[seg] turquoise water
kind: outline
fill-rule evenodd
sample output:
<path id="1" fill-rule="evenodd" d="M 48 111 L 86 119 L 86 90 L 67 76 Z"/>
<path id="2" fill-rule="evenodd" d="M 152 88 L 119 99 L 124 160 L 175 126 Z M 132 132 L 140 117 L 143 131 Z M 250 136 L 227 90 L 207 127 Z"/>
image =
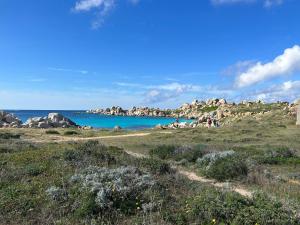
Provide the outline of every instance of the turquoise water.
<path id="1" fill-rule="evenodd" d="M 95 128 L 112 128 L 117 125 L 123 128 L 128 129 L 143 129 L 155 127 L 157 124 L 166 125 L 176 121 L 174 118 L 152 117 L 139 117 L 117 116 L 110 116 L 95 114 L 88 114 L 83 111 L 72 111 L 52 110 L 54 111 L 48 110 L 6 110 L 9 112 L 14 114 L 24 122 L 29 118 L 34 117 L 40 117 L 47 116 L 51 112 L 55 112 L 59 113 L 72 120 L 81 126 L 91 126 Z M 191 120 L 184 119 L 180 119 L 180 122 L 190 122 Z"/>

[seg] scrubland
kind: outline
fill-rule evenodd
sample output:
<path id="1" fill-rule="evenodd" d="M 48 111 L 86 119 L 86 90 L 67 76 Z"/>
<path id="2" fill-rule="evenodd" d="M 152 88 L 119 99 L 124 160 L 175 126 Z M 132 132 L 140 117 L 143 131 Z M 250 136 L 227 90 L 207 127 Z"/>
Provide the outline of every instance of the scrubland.
<path id="1" fill-rule="evenodd" d="M 271 113 L 265 114 L 258 120 L 250 116 L 219 128 L 196 128 L 192 129 L 127 131 L 93 130 L 88 131 L 67 129 L 41 130 L 37 129 L 0 129 L 0 224 L 237 224 L 260 224 L 281 225 L 300 224 L 300 128 L 295 126 L 295 117 L 286 115 L 282 110 L 274 109 Z M 204 182 L 192 180 L 180 173 L 182 170 L 192 172 L 213 182 Z M 252 196 L 244 196 L 234 191 L 233 186 L 250 191 Z M 144 132 L 145 136 L 133 136 Z M 128 137 L 122 135 L 132 134 Z"/>

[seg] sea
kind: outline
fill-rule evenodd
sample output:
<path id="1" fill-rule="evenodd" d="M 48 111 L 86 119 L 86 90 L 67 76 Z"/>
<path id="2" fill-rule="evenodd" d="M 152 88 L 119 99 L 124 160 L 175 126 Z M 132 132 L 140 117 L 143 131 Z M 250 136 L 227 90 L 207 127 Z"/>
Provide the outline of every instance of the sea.
<path id="1" fill-rule="evenodd" d="M 50 113 L 54 112 L 59 113 L 75 122 L 77 124 L 81 126 L 92 126 L 93 128 L 97 128 L 110 129 L 120 125 L 123 129 L 138 130 L 152 128 L 159 124 L 166 125 L 176 121 L 176 118 L 156 117 L 143 117 L 121 116 L 113 116 L 97 114 L 89 114 L 84 111 L 76 110 L 4 110 L 15 115 L 24 122 L 29 118 L 36 117 L 42 117 L 46 116 Z M 193 120 L 183 119 L 179 119 L 179 122 L 190 122 Z"/>

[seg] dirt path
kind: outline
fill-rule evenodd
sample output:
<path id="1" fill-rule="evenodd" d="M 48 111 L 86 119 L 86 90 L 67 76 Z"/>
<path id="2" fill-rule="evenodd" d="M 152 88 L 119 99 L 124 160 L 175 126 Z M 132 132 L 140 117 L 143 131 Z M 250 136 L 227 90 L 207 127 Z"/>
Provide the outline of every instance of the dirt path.
<path id="1" fill-rule="evenodd" d="M 141 137 L 150 135 L 152 133 L 137 133 L 133 134 L 115 135 L 106 136 L 90 137 L 71 137 L 53 136 L 51 137 L 52 139 L 43 140 L 27 139 L 24 140 L 32 142 L 37 143 L 45 143 L 54 142 L 59 143 L 63 142 L 80 141 L 94 140 L 111 139 L 117 138 L 136 137 Z"/>
<path id="2" fill-rule="evenodd" d="M 196 181 L 209 184 L 215 187 L 227 189 L 234 191 L 245 197 L 250 198 L 252 197 L 252 193 L 245 188 L 240 186 L 233 186 L 233 184 L 226 182 L 227 183 L 217 182 L 217 181 L 212 179 L 208 179 L 204 177 L 200 176 L 193 172 L 188 171 L 181 168 L 175 167 L 175 168 L 178 172 L 180 174 L 188 178 L 189 180 Z M 134 157 L 141 158 L 146 158 L 149 156 L 139 153 L 137 153 L 126 150 L 126 153 Z"/>

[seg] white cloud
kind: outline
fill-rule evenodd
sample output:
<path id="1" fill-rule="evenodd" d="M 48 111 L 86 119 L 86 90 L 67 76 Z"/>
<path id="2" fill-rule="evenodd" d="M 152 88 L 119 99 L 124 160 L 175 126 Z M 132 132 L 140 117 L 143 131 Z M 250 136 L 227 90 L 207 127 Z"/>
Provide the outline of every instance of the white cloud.
<path id="1" fill-rule="evenodd" d="M 180 104 L 181 104 L 179 97 L 184 97 L 189 98 L 191 102 L 195 98 L 203 99 L 215 97 L 218 98 L 220 97 L 225 98 L 234 94 L 234 90 L 226 88 L 222 88 L 217 86 L 211 85 L 207 86 L 203 86 L 192 84 L 187 84 L 175 82 L 165 84 L 153 85 L 148 85 L 137 83 L 131 83 L 117 82 L 113 84 L 123 87 L 125 87 L 127 91 L 129 89 L 133 90 L 139 94 L 144 92 L 144 98 L 143 103 L 148 104 L 160 103 L 164 102 L 167 103 L 169 99 Z"/>
<path id="2" fill-rule="evenodd" d="M 217 5 L 227 5 L 231 4 L 246 3 L 257 3 L 261 2 L 266 7 L 270 7 L 282 4 L 285 1 L 283 0 L 211 0 L 212 4 Z"/>
<path id="3" fill-rule="evenodd" d="M 31 82 L 43 82 L 48 81 L 44 78 L 34 78 L 29 80 Z"/>
<path id="4" fill-rule="evenodd" d="M 198 92 L 202 90 L 200 86 L 188 84 L 182 84 L 176 82 L 162 85 L 151 85 L 146 87 L 146 89 L 150 89 L 150 90 L 146 92 L 144 102 L 147 103 L 155 103 L 162 102 L 179 97 L 180 96 L 189 93 Z"/>
<path id="5" fill-rule="evenodd" d="M 271 62 L 263 64 L 262 62 L 258 62 L 243 73 L 239 74 L 236 80 L 236 86 L 240 88 L 252 85 L 268 79 L 280 76 L 284 76 L 300 70 L 300 48 L 297 44 L 294 47 L 286 49 L 283 54 L 277 57 Z"/>
<path id="6" fill-rule="evenodd" d="M 233 65 L 232 65 L 228 67 L 222 71 L 221 72 L 222 75 L 231 76 L 233 75 L 236 76 L 242 73 L 247 70 L 254 65 L 255 65 L 255 61 L 251 60 L 247 60 L 245 61 L 239 61 Z"/>
<path id="7" fill-rule="evenodd" d="M 77 1 L 74 8 L 75 11 L 89 11 L 92 9 L 99 8 L 102 12 L 106 12 L 109 11 L 114 4 L 114 0 L 79 0 L 81 1 Z"/>
<path id="8" fill-rule="evenodd" d="M 92 22 L 92 28 L 96 29 L 100 27 L 103 23 L 104 22 L 104 18 L 109 14 L 114 7 L 116 3 L 117 0 L 77 0 L 73 9 L 76 12 L 87 12 L 92 10 L 96 10 L 96 17 Z M 139 0 L 128 0 L 131 4 L 135 5 L 139 3 L 141 1 Z"/>
<path id="9" fill-rule="evenodd" d="M 249 3 L 256 2 L 256 0 L 211 0 L 212 3 L 216 5 L 230 4 L 241 3 Z"/>
<path id="10" fill-rule="evenodd" d="M 63 72 L 69 72 L 76 73 L 87 74 L 90 73 L 86 70 L 79 70 L 69 69 L 63 68 L 49 67 L 48 70 Z"/>
<path id="11" fill-rule="evenodd" d="M 138 83 L 134 83 L 120 82 L 116 82 L 113 84 L 115 84 L 122 87 L 135 87 L 140 88 L 138 87 L 143 87 L 144 85 Z"/>
<path id="12" fill-rule="evenodd" d="M 267 7 L 271 7 L 277 5 L 279 5 L 283 3 L 283 0 L 265 0 L 264 4 L 266 8 Z"/>
<path id="13" fill-rule="evenodd" d="M 298 80 L 296 81 L 287 81 L 283 83 L 278 85 L 274 85 L 271 87 L 267 89 L 258 91 L 253 94 L 252 95 L 254 99 L 258 99 L 267 101 L 268 102 L 284 101 L 288 101 L 291 102 L 300 97 L 300 81 Z"/>

